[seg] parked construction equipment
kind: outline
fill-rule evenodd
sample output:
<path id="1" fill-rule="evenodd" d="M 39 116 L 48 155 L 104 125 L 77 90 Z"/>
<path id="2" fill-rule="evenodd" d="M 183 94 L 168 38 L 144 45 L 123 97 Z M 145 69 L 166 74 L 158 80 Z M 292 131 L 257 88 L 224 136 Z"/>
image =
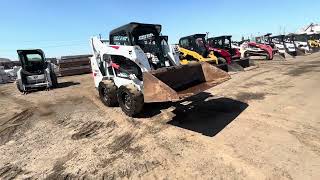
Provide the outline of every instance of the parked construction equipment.
<path id="1" fill-rule="evenodd" d="M 211 48 L 210 49 L 205 40 L 206 34 L 194 34 L 184 37 L 180 38 L 179 42 L 180 58 L 182 64 L 188 64 L 190 61 L 207 62 L 215 66 L 216 66 L 225 71 L 228 71 L 228 67 L 227 64 L 231 64 L 231 60 L 230 58 L 226 59 L 221 56 L 217 57 L 217 54 L 214 49 Z"/>
<path id="2" fill-rule="evenodd" d="M 282 58 L 288 57 L 288 53 L 286 57 L 286 53 L 284 46 L 284 45 L 277 43 L 277 46 L 275 43 L 271 35 L 273 34 L 271 33 L 267 33 L 267 34 L 260 36 L 255 37 L 255 39 L 256 43 L 260 44 L 264 44 L 269 46 L 272 47 L 273 51 L 273 57 L 279 60 L 284 59 Z"/>
<path id="3" fill-rule="evenodd" d="M 8 75 L 5 71 L 4 66 L 0 66 L 0 84 L 4 83 L 8 83 L 10 81 L 10 77 Z"/>
<path id="4" fill-rule="evenodd" d="M 265 57 L 265 59 L 270 60 L 274 59 L 273 58 L 273 49 L 271 46 L 263 44 L 259 44 L 255 42 L 253 42 L 248 39 L 249 40 L 244 40 L 238 43 L 240 47 L 239 47 L 241 55 L 241 57 L 261 56 Z"/>
<path id="5" fill-rule="evenodd" d="M 295 34 L 294 37 L 295 42 L 297 47 L 303 50 L 307 53 L 317 52 L 319 50 L 320 46 L 320 39 L 319 41 L 320 35 L 318 34 L 311 34 L 303 33 L 301 34 Z"/>
<path id="6" fill-rule="evenodd" d="M 16 84 L 19 91 L 25 93 L 32 89 L 45 88 L 47 89 L 54 88 L 58 87 L 58 84 L 57 77 L 54 71 L 53 66 L 50 62 L 45 61 L 45 56 L 42 50 L 38 49 L 34 49 L 32 50 L 17 50 L 18 55 L 21 63 L 21 68 L 18 70 Z"/>
<path id="7" fill-rule="evenodd" d="M 273 36 L 271 37 L 271 41 L 274 43 L 280 54 L 284 55 L 284 57 L 291 56 L 296 56 L 297 54 L 297 52 L 296 47 L 294 43 L 285 39 L 285 35 L 276 35 L 278 36 Z"/>
<path id="8" fill-rule="evenodd" d="M 308 43 L 308 38 L 307 34 L 295 34 L 291 33 L 293 34 L 289 34 L 285 37 L 295 44 L 296 48 L 297 48 L 298 52 L 300 52 L 304 54 L 312 52 L 311 51 L 311 49 Z"/>
<path id="9" fill-rule="evenodd" d="M 241 58 L 241 54 L 239 50 L 236 48 L 232 48 L 231 39 L 232 36 L 230 35 L 224 35 L 226 36 L 221 36 L 209 38 L 208 37 L 207 41 L 209 48 L 213 48 L 215 50 L 215 54 L 225 59 L 230 60 L 233 64 L 233 62 L 238 64 L 242 67 L 245 68 L 250 66 L 249 62 L 249 58 Z"/>
<path id="10" fill-rule="evenodd" d="M 306 35 L 309 36 L 308 40 L 309 46 L 312 48 L 316 48 L 314 49 L 319 50 L 320 46 L 320 34 L 315 34 L 315 33 L 314 34 L 310 34 Z"/>
<path id="11" fill-rule="evenodd" d="M 270 45 L 273 49 L 274 47 L 274 43 L 272 43 L 271 38 L 272 33 L 266 33 L 268 34 L 263 34 L 265 35 L 255 37 L 255 41 L 256 43 Z"/>
<path id="12" fill-rule="evenodd" d="M 271 37 L 272 33 L 266 33 L 268 34 L 263 34 L 265 35 L 255 37 L 255 42 L 259 44 L 263 44 L 271 46 L 273 49 L 273 54 L 279 53 L 278 52 L 278 50 L 274 43 L 273 44 L 272 39 Z"/>
<path id="13" fill-rule="evenodd" d="M 161 29 L 161 25 L 153 24 L 130 23 L 111 31 L 109 35 L 110 44 L 105 43 L 97 37 L 92 37 L 90 43 L 92 47 L 93 55 L 91 58 L 91 64 L 95 85 L 99 92 L 100 97 L 103 103 L 107 106 L 115 106 L 119 104 L 125 114 L 129 116 L 134 116 L 141 112 L 144 103 L 153 102 L 178 101 L 184 98 L 191 96 L 208 89 L 230 79 L 230 76 L 225 72 L 205 62 L 197 63 L 190 63 L 186 65 L 180 65 L 179 56 L 168 44 L 166 36 L 160 36 Z"/>
<path id="14" fill-rule="evenodd" d="M 314 50 L 312 51 L 319 51 L 320 47 L 320 34 L 312 33 L 314 34 L 310 34 L 306 35 L 308 36 L 308 42 L 309 46 Z"/>

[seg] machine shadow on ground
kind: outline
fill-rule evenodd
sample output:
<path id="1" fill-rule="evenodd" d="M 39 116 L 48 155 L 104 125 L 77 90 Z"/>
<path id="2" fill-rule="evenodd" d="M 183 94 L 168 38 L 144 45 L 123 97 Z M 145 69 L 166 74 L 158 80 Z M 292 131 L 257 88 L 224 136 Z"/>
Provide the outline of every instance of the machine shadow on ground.
<path id="1" fill-rule="evenodd" d="M 68 81 L 66 82 L 59 82 L 58 88 L 66 88 L 71 86 L 80 85 L 80 82 Z"/>
<path id="2" fill-rule="evenodd" d="M 209 93 L 203 92 L 195 96 L 188 98 L 182 102 L 172 103 L 160 103 L 148 104 L 142 116 L 147 117 L 151 117 L 161 113 L 161 110 L 168 108 L 172 106 L 176 108 L 172 112 L 176 115 L 168 122 L 168 124 L 192 131 L 200 133 L 206 136 L 213 137 L 225 128 L 229 124 L 241 114 L 248 106 L 248 104 L 243 102 L 228 98 L 217 98 Z"/>
<path id="3" fill-rule="evenodd" d="M 70 86 L 80 85 L 80 83 L 79 82 L 69 81 L 67 82 L 60 82 L 58 83 L 58 87 L 57 87 L 58 89 L 63 88 L 72 87 Z M 26 94 L 34 93 L 44 91 L 46 90 L 46 87 L 42 87 L 42 88 L 29 89 L 27 93 Z"/>

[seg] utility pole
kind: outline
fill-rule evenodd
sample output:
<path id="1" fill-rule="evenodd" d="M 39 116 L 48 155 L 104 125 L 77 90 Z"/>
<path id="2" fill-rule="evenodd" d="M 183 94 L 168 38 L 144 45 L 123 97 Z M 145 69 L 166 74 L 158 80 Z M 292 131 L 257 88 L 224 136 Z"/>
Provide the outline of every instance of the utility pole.
<path id="1" fill-rule="evenodd" d="M 208 39 L 209 33 L 210 32 L 206 32 L 206 41 Z"/>

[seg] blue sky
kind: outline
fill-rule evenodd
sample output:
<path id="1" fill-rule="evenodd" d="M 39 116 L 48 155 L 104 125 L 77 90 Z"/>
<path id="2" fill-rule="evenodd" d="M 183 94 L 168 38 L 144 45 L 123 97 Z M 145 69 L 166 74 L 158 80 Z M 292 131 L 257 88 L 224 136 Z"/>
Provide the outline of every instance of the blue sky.
<path id="1" fill-rule="evenodd" d="M 0 0 L 0 57 L 4 57 L 16 59 L 16 50 L 26 48 L 42 48 L 48 57 L 66 55 L 90 53 L 89 37 L 100 33 L 106 38 L 109 31 L 116 27 L 132 21 L 150 23 L 157 23 L 163 25 L 163 33 L 169 36 L 170 43 L 176 43 L 180 37 L 194 33 L 201 33 L 210 32 L 209 36 L 228 34 L 233 35 L 234 39 L 240 39 L 242 35 L 246 36 L 255 35 L 271 32 L 277 35 L 280 31 L 292 32 L 296 31 L 301 27 L 313 22 L 320 23 L 320 0 L 270 0 L 266 1 L 254 0 L 231 0 L 227 1 L 217 0 L 186 0 L 182 1 L 164 0 L 157 1 L 147 0 L 115 0 L 111 1 L 103 0 Z"/>

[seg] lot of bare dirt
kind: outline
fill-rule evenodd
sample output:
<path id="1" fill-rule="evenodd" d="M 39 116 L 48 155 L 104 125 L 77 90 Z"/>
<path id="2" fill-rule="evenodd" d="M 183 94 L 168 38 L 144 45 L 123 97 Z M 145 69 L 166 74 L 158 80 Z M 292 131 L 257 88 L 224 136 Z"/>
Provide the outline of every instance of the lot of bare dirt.
<path id="1" fill-rule="evenodd" d="M 286 179 L 320 179 L 320 54 L 314 54 L 285 61 L 257 61 L 259 68 L 233 75 L 231 80 L 189 99 L 182 103 L 183 110 L 175 108 L 179 103 L 157 103 L 145 105 L 144 112 L 137 118 L 128 118 L 119 107 L 107 108 L 99 100 L 91 75 L 70 76 L 59 79 L 60 88 L 49 91 L 39 91 L 24 95 L 18 92 L 14 84 L 0 85 L 0 179 L 116 179 L 120 178 L 137 179 Z"/>

